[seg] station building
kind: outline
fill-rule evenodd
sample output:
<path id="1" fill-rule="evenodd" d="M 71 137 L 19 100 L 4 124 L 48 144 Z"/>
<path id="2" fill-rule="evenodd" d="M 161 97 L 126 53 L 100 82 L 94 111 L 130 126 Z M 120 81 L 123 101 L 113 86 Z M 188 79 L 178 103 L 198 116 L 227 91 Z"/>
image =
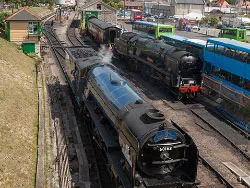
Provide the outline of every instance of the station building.
<path id="1" fill-rule="evenodd" d="M 8 41 L 12 42 L 21 43 L 23 44 L 23 52 L 25 53 L 36 52 L 40 51 L 39 46 L 40 48 L 39 40 L 40 42 L 41 32 L 41 18 L 31 12 L 25 7 L 20 10 L 7 18 L 6 21 L 6 29 L 7 37 Z"/>

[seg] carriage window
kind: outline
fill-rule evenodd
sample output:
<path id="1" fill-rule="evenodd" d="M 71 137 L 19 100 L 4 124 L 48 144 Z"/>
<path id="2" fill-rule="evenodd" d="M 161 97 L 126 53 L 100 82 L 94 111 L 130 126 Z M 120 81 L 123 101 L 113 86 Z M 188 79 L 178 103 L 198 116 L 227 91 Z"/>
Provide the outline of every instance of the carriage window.
<path id="1" fill-rule="evenodd" d="M 204 72 L 209 75 L 211 74 L 211 69 L 212 65 L 210 63 L 206 62 L 205 61 Z"/>
<path id="2" fill-rule="evenodd" d="M 216 67 L 217 66 L 212 66 L 212 70 L 211 74 L 216 76 L 220 77 L 220 68 Z"/>
<path id="3" fill-rule="evenodd" d="M 215 45 L 212 43 L 207 43 L 206 48 L 206 50 L 213 52 L 214 52 Z"/>
<path id="4" fill-rule="evenodd" d="M 165 32 L 172 33 L 172 28 L 159 28 L 159 32 Z"/>
<path id="5" fill-rule="evenodd" d="M 236 30 L 223 30 L 223 34 L 227 35 L 236 36 L 237 32 Z"/>
<path id="6" fill-rule="evenodd" d="M 224 46 L 219 45 L 215 45 L 215 52 L 218 54 L 223 54 L 224 52 Z"/>
<path id="7" fill-rule="evenodd" d="M 242 51 L 236 50 L 235 57 L 235 59 L 239 61 L 246 62 L 247 60 L 248 53 L 247 55 L 247 53 Z"/>
<path id="8" fill-rule="evenodd" d="M 250 54 L 248 54 L 247 59 L 247 64 L 250 64 Z"/>
<path id="9" fill-rule="evenodd" d="M 150 34 L 155 34 L 155 28 L 153 27 L 152 26 L 148 32 Z"/>
<path id="10" fill-rule="evenodd" d="M 242 87 L 243 83 L 243 81 L 242 77 L 238 76 L 234 74 L 230 75 L 232 76 L 232 80 L 231 80 L 233 84 L 238 85 L 236 86 Z"/>
<path id="11" fill-rule="evenodd" d="M 225 51 L 224 55 L 231 58 L 235 56 L 235 50 L 234 50 L 230 48 L 225 47 Z"/>
<path id="12" fill-rule="evenodd" d="M 222 69 L 221 70 L 221 78 L 228 81 L 231 81 L 230 73 Z"/>
<path id="13" fill-rule="evenodd" d="M 97 9 L 100 10 L 101 10 L 101 4 L 97 4 Z"/>
<path id="14" fill-rule="evenodd" d="M 249 91 L 250 91 L 250 80 L 246 79 L 244 79 L 243 86 L 243 88 Z"/>
<path id="15" fill-rule="evenodd" d="M 138 26 L 140 31 L 144 30 L 143 29 L 143 25 L 140 25 Z"/>

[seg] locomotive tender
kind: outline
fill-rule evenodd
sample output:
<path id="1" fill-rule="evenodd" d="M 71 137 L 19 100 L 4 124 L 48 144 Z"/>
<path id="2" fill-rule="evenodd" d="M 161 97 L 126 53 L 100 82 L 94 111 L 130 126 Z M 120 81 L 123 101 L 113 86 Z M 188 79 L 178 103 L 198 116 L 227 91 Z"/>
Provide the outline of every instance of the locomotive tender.
<path id="1" fill-rule="evenodd" d="M 88 20 L 87 26 L 88 32 L 95 40 L 97 42 L 101 44 L 112 44 L 114 43 L 114 39 L 120 37 L 121 29 L 117 27 L 116 26 L 101 20 L 95 17 L 90 17 Z"/>
<path id="2" fill-rule="evenodd" d="M 176 94 L 177 94 L 179 99 L 183 97 L 194 98 L 198 92 L 201 92 L 201 70 L 202 62 L 190 53 L 176 47 L 171 46 L 167 44 L 162 41 L 140 36 L 136 34 L 131 32 L 127 32 L 122 34 L 120 38 L 115 38 L 114 51 L 115 53 L 122 57 L 129 58 L 129 66 L 134 70 L 139 71 L 143 74 L 148 76 L 164 84 L 168 87 Z"/>
<path id="3" fill-rule="evenodd" d="M 71 60 L 66 69 L 71 86 L 78 102 L 81 106 L 84 112 L 86 120 L 93 135 L 96 143 L 105 153 L 110 172 L 117 187 L 122 187 L 129 188 L 136 187 L 140 188 L 147 187 L 153 188 L 168 187 L 193 187 L 199 183 L 196 179 L 198 156 L 198 152 L 195 144 L 190 136 L 186 133 L 172 121 L 166 121 L 164 115 L 158 110 L 146 102 L 126 81 L 119 73 L 116 67 L 112 64 L 103 62 L 103 58 L 90 48 L 75 49 L 71 48 L 67 50 Z"/>

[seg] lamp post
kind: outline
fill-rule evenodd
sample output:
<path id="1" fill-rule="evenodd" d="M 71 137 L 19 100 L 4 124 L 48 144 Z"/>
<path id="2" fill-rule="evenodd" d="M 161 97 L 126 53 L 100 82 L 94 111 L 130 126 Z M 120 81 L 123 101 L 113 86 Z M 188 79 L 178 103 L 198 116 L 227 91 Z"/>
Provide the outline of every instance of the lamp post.
<path id="1" fill-rule="evenodd" d="M 123 28 L 125 28 L 125 4 L 126 0 L 124 0 L 124 8 L 123 15 L 124 15 Z"/>
<path id="2" fill-rule="evenodd" d="M 159 19 L 159 0 L 158 1 L 158 12 L 157 23 L 157 27 L 158 29 Z M 158 34 L 158 31 L 157 32 Z"/>

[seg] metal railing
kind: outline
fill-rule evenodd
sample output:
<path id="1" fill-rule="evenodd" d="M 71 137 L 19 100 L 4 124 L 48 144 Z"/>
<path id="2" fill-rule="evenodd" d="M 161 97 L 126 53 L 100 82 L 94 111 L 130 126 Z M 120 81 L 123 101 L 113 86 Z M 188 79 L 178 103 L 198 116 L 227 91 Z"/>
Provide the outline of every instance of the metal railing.
<path id="1" fill-rule="evenodd" d="M 250 96 L 247 95 L 242 92 L 236 90 L 226 85 L 222 82 L 220 82 L 209 76 L 205 74 L 202 75 L 203 79 L 203 84 L 207 87 L 219 94 L 219 96 L 237 104 L 241 106 L 246 107 L 250 105 Z"/>

